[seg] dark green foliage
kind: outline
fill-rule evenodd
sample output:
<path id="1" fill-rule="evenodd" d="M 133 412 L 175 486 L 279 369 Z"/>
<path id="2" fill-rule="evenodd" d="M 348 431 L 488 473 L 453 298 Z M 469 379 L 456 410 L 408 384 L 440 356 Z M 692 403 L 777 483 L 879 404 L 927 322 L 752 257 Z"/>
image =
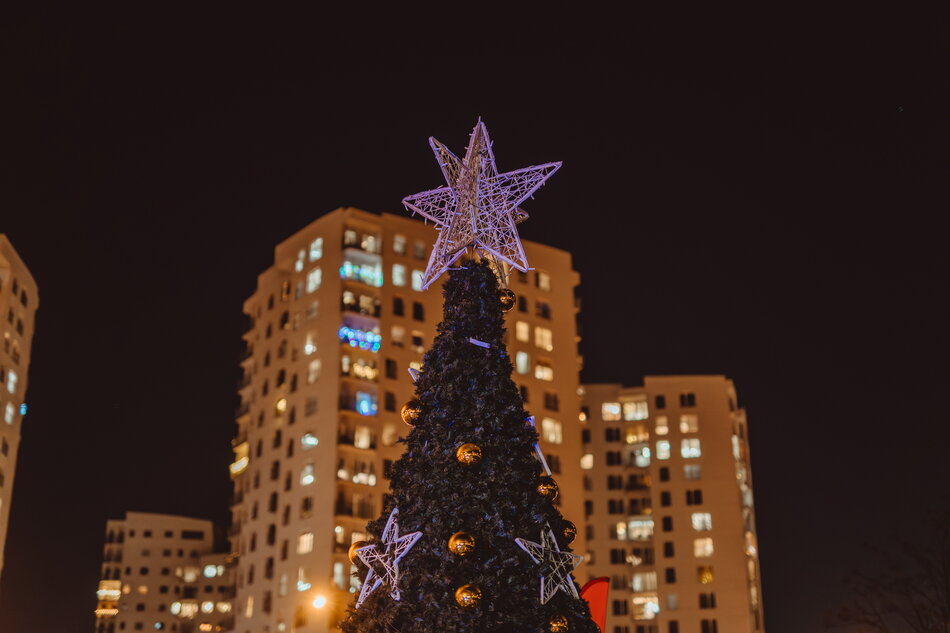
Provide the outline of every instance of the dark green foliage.
<path id="1" fill-rule="evenodd" d="M 517 536 L 537 542 L 547 521 L 558 535 L 563 520 L 557 510 L 535 492 L 542 467 L 533 453 L 538 434 L 527 423 L 520 395 L 510 376 L 513 369 L 503 340 L 504 324 L 495 275 L 484 261 L 452 272 L 444 288 L 444 313 L 438 336 L 424 358 L 424 370 L 415 387 L 424 408 L 416 427 L 408 434 L 406 454 L 392 467 L 392 497 L 380 518 L 368 525 L 370 533 L 378 540 L 392 506 L 399 507 L 400 532 L 424 531 L 423 537 L 400 562 L 401 601 L 393 601 L 385 584 L 372 593 L 359 610 L 351 611 L 342 626 L 344 633 L 543 633 L 552 615 L 561 614 L 569 619 L 571 633 L 597 633 L 585 602 L 559 591 L 546 606 L 539 601 L 539 568 L 514 541 Z M 476 551 L 462 559 L 448 552 L 447 541 L 453 533 L 465 530 L 477 537 Z M 456 605 L 454 593 L 459 586 L 471 583 L 483 589 L 481 605 L 466 610 Z M 483 448 L 484 460 L 476 466 L 465 466 L 455 460 L 456 447 L 470 441 Z M 469 343 L 469 337 L 492 344 L 489 350 Z M 569 549 L 562 539 L 561 550 Z"/>

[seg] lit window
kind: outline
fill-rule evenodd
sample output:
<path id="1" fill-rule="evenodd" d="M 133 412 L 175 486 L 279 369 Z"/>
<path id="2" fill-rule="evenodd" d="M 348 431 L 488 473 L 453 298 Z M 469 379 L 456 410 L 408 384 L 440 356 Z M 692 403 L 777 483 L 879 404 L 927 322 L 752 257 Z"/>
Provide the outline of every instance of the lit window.
<path id="1" fill-rule="evenodd" d="M 516 340 L 523 342 L 528 342 L 530 338 L 530 327 L 528 323 L 521 321 L 517 321 L 515 329 L 516 335 Z"/>
<path id="2" fill-rule="evenodd" d="M 543 440 L 550 443 L 558 444 L 562 444 L 562 426 L 560 422 L 551 418 L 546 417 L 542 419 L 541 430 L 541 435 Z"/>
<path id="3" fill-rule="evenodd" d="M 398 347 L 404 347 L 405 330 L 404 326 L 394 325 L 391 330 L 391 344 Z"/>
<path id="4" fill-rule="evenodd" d="M 345 591 L 347 584 L 346 572 L 344 563 L 338 561 L 334 563 L 333 572 L 333 581 L 337 588 Z"/>
<path id="5" fill-rule="evenodd" d="M 203 570 L 204 577 L 209 578 L 213 578 L 217 576 L 217 565 L 206 565 Z"/>
<path id="6" fill-rule="evenodd" d="M 314 466 L 311 462 L 303 466 L 300 477 L 300 484 L 304 486 L 309 485 L 313 483 L 315 479 L 314 472 Z"/>
<path id="7" fill-rule="evenodd" d="M 307 380 L 308 384 L 312 384 L 319 378 L 321 369 L 321 363 L 320 359 L 314 359 L 309 363 L 308 368 Z"/>
<path id="8" fill-rule="evenodd" d="M 540 348 L 549 352 L 553 350 L 553 335 L 551 329 L 544 327 L 535 327 L 535 345 Z"/>
<path id="9" fill-rule="evenodd" d="M 298 535 L 297 546 L 297 554 L 305 554 L 310 553 L 313 549 L 314 536 L 312 532 L 305 532 Z"/>
<path id="10" fill-rule="evenodd" d="M 281 398 L 275 402 L 275 413 L 277 417 L 282 416 L 286 412 L 288 404 L 286 398 Z"/>
<path id="11" fill-rule="evenodd" d="M 580 465 L 582 469 L 588 470 L 593 468 L 594 458 L 593 454 L 588 453 L 582 456 L 580 461 Z"/>
<path id="12" fill-rule="evenodd" d="M 393 250 L 395 254 L 402 255 L 406 254 L 406 237 L 402 235 L 394 235 L 393 244 Z"/>
<path id="13" fill-rule="evenodd" d="M 340 269 L 340 273 L 341 279 L 353 280 L 362 282 L 373 287 L 379 287 L 383 285 L 383 273 L 381 265 L 378 261 L 362 261 L 366 256 L 358 258 L 354 255 L 346 259 Z"/>
<path id="14" fill-rule="evenodd" d="M 669 433 L 668 420 L 667 416 L 657 416 L 655 420 L 655 433 L 658 435 L 666 435 Z"/>
<path id="15" fill-rule="evenodd" d="M 551 287 L 550 283 L 551 279 L 549 274 L 541 271 L 537 271 L 537 275 L 536 279 L 538 288 L 543 291 L 550 291 Z"/>
<path id="16" fill-rule="evenodd" d="M 315 318 L 319 315 L 319 301 L 315 300 L 309 304 L 306 315 L 307 320 Z"/>
<path id="17" fill-rule="evenodd" d="M 377 405 L 376 396 L 373 394 L 365 392 L 357 392 L 356 395 L 356 403 L 355 401 L 356 410 L 360 415 L 367 416 L 377 415 Z"/>
<path id="18" fill-rule="evenodd" d="M 698 432 L 698 416 L 694 414 L 685 414 L 680 416 L 680 433 L 694 433 Z"/>
<path id="19" fill-rule="evenodd" d="M 681 454 L 683 458 L 696 458 L 701 456 L 701 449 L 700 440 L 697 438 L 690 438 L 681 440 Z"/>
<path id="20" fill-rule="evenodd" d="M 712 528 L 712 521 L 710 513 L 693 513 L 691 514 L 693 530 L 698 531 L 710 531 Z"/>
<path id="21" fill-rule="evenodd" d="M 667 594 L 667 610 L 678 610 L 678 598 L 676 594 Z"/>
<path id="22" fill-rule="evenodd" d="M 633 541 L 649 541 L 653 538 L 654 528 L 654 523 L 652 519 L 633 519 L 627 522 L 626 531 L 627 539 Z"/>
<path id="23" fill-rule="evenodd" d="M 700 465 L 696 464 L 689 464 L 684 466 L 684 479 L 689 480 L 697 480 L 701 479 L 701 469 Z"/>
<path id="24" fill-rule="evenodd" d="M 535 378 L 540 380 L 549 381 L 553 381 L 553 368 L 549 361 L 539 360 L 535 366 Z"/>
<path id="25" fill-rule="evenodd" d="M 245 617 L 249 618 L 253 617 L 254 609 L 253 599 L 253 595 L 248 595 L 246 599 L 245 608 Z"/>
<path id="26" fill-rule="evenodd" d="M 602 417 L 603 421 L 617 421 L 621 420 L 621 406 L 619 402 L 606 402 L 602 404 Z"/>
<path id="27" fill-rule="evenodd" d="M 636 421 L 645 420 L 648 418 L 649 414 L 648 406 L 646 400 L 641 401 L 625 402 L 623 404 L 623 419 L 627 421 Z"/>
<path id="28" fill-rule="evenodd" d="M 304 268 L 305 252 L 304 250 L 300 250 L 298 253 L 297 259 L 294 266 L 295 272 L 302 272 L 303 268 Z"/>
<path id="29" fill-rule="evenodd" d="M 631 585 L 633 591 L 637 593 L 656 591 L 657 587 L 656 572 L 646 572 L 634 573 Z"/>
<path id="30" fill-rule="evenodd" d="M 376 352 L 379 350 L 382 338 L 377 329 L 369 330 L 358 329 L 343 325 L 338 331 L 338 336 L 341 342 L 348 343 L 351 347 Z"/>
<path id="31" fill-rule="evenodd" d="M 401 264 L 393 264 L 392 269 L 392 282 L 395 286 L 399 286 L 401 287 L 406 285 L 406 267 Z"/>
<path id="32" fill-rule="evenodd" d="M 315 238 L 310 244 L 309 251 L 309 257 L 310 261 L 314 261 L 318 260 L 322 257 L 323 247 L 323 237 Z"/>
<path id="33" fill-rule="evenodd" d="M 173 615 L 179 615 L 181 612 L 182 606 L 181 602 L 176 601 L 171 604 L 169 610 Z"/>
<path id="34" fill-rule="evenodd" d="M 658 460 L 665 460 L 670 459 L 671 453 L 671 446 L 669 440 L 658 440 L 656 447 L 656 456 Z"/>
<path id="35" fill-rule="evenodd" d="M 627 444 L 634 444 L 644 442 L 649 439 L 649 435 L 644 425 L 640 424 L 641 425 L 631 425 L 625 432 L 625 440 Z"/>
<path id="36" fill-rule="evenodd" d="M 201 611 L 206 614 L 214 612 L 214 602 L 210 601 L 203 601 L 201 605 Z"/>
<path id="37" fill-rule="evenodd" d="M 216 607 L 219 613 L 230 613 L 231 609 L 231 603 L 222 601 L 217 603 Z"/>
<path id="38" fill-rule="evenodd" d="M 303 592 L 309 590 L 311 586 L 309 569 L 301 567 L 298 570 L 298 575 L 297 588 L 298 592 Z"/>
<path id="39" fill-rule="evenodd" d="M 713 539 L 709 537 L 699 538 L 694 540 L 694 555 L 698 558 L 703 558 L 710 557 L 714 554 Z"/>
<path id="40" fill-rule="evenodd" d="M 13 424 L 14 420 L 15 408 L 12 403 L 7 403 L 5 407 L 4 414 L 4 421 L 8 424 Z"/>
<path id="41" fill-rule="evenodd" d="M 631 602 L 633 607 L 632 613 L 635 620 L 647 620 L 655 618 L 659 611 L 659 602 L 658 598 L 655 594 L 651 595 L 647 594 L 633 597 Z"/>
<path id="42" fill-rule="evenodd" d="M 355 428 L 353 445 L 357 448 L 366 449 L 375 448 L 372 430 L 369 426 L 359 425 Z"/>
<path id="43" fill-rule="evenodd" d="M 8 370 L 7 381 L 7 388 L 10 394 L 15 392 L 17 380 L 17 375 L 15 371 L 11 369 L 12 370 Z"/>
<path id="44" fill-rule="evenodd" d="M 697 579 L 699 583 L 704 584 L 709 584 L 713 582 L 714 578 L 713 567 L 709 566 L 703 566 L 697 568 Z"/>
<path id="45" fill-rule="evenodd" d="M 418 291 L 424 290 L 422 286 L 424 274 L 422 270 L 413 270 L 411 274 L 412 278 L 412 289 Z"/>
<path id="46" fill-rule="evenodd" d="M 634 462 L 637 467 L 647 467 L 650 465 L 651 457 L 651 451 L 649 446 L 645 444 L 634 448 Z"/>
<path id="47" fill-rule="evenodd" d="M 319 442 L 318 438 L 313 434 L 308 432 L 304 434 L 301 438 L 301 445 L 304 450 L 308 450 L 312 448 L 317 446 Z"/>
<path id="48" fill-rule="evenodd" d="M 516 352 L 516 371 L 520 374 L 524 374 L 528 373 L 530 364 L 529 357 L 527 353 L 522 351 Z"/>
<path id="49" fill-rule="evenodd" d="M 313 269 L 307 274 L 306 285 L 306 292 L 310 293 L 320 288 L 322 281 L 322 269 L 318 267 Z"/>

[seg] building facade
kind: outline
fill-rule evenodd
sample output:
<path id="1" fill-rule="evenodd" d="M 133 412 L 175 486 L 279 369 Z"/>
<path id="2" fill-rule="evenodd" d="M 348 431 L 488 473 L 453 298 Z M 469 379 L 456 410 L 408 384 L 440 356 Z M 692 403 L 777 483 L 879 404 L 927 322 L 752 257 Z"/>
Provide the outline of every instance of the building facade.
<path id="1" fill-rule="evenodd" d="M 398 438 L 409 433 L 398 412 L 414 393 L 408 368 L 421 369 L 422 354 L 434 338 L 443 307 L 438 287 L 422 291 L 421 282 L 436 230 L 410 218 L 343 208 L 326 214 L 276 247 L 274 265 L 259 276 L 256 291 L 243 305 L 250 322 L 246 335 L 233 464 L 232 550 L 239 558 L 235 630 L 240 633 L 333 632 L 359 585 L 346 554 L 352 542 L 365 539 L 365 524 L 381 513 L 388 469 L 401 453 Z M 579 443 L 564 441 L 580 434 L 575 287 L 580 283 L 567 252 L 525 242 L 528 259 L 538 270 L 510 275 L 509 286 L 518 296 L 517 306 L 508 313 L 509 343 L 517 381 L 542 436 L 542 447 L 561 486 L 562 513 L 579 524 L 583 517 Z M 585 551 L 581 534 L 577 550 Z"/>
<path id="2" fill-rule="evenodd" d="M 2 574 L 9 515 L 22 423 L 27 408 L 25 398 L 35 320 L 35 313 L 39 305 L 39 298 L 36 284 L 30 273 L 5 235 L 0 234 L 0 334 L 2 341 L 0 352 L 0 574 Z"/>
<path id="3" fill-rule="evenodd" d="M 109 520 L 106 526 L 101 579 L 97 592 L 96 633 L 116 633 L 122 631 L 172 631 L 178 633 L 216 632 L 231 631 L 233 624 L 234 564 L 229 554 L 214 554 L 214 525 L 208 520 L 161 514 L 128 512 L 124 519 Z"/>
<path id="4" fill-rule="evenodd" d="M 585 503 L 589 556 L 587 577 L 610 577 L 611 585 L 607 633 L 756 633 L 764 631 L 746 415 L 738 404 L 734 383 L 723 376 L 647 376 L 642 387 L 624 387 L 613 384 L 585 384 L 582 416 L 585 426 L 582 432 Z"/>

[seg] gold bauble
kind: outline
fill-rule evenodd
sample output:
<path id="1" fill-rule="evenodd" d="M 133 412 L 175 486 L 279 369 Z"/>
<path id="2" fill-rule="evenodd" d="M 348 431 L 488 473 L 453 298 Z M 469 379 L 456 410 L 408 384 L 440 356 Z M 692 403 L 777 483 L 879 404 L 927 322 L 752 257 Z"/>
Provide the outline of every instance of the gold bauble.
<path id="1" fill-rule="evenodd" d="M 511 290 L 506 288 L 499 291 L 499 299 L 503 311 L 506 312 L 512 309 L 516 302 L 516 295 Z"/>
<path id="2" fill-rule="evenodd" d="M 371 545 L 366 541 L 360 540 L 352 543 L 349 548 L 348 553 L 348 557 L 351 563 L 356 565 L 362 562 L 358 557 L 356 551 L 357 549 Z"/>
<path id="3" fill-rule="evenodd" d="M 569 629 L 569 623 L 566 617 L 558 614 L 551 617 L 549 621 L 548 630 L 552 633 L 566 633 Z"/>
<path id="4" fill-rule="evenodd" d="M 553 501 L 558 495 L 558 488 L 557 484 L 553 478 L 548 476 L 541 476 L 536 490 L 541 496 L 550 501 Z"/>
<path id="5" fill-rule="evenodd" d="M 471 534 L 463 531 L 459 531 L 452 535 L 448 541 L 448 548 L 450 552 L 458 556 L 463 557 L 470 553 L 474 550 L 476 542 L 475 537 Z"/>
<path id="6" fill-rule="evenodd" d="M 455 593 L 455 598 L 457 603 L 460 607 L 467 608 L 474 607 L 478 605 L 482 598 L 482 592 L 480 588 L 475 585 L 467 584 L 458 588 Z"/>
<path id="7" fill-rule="evenodd" d="M 467 465 L 474 465 L 479 463 L 482 459 L 482 449 L 477 445 L 473 443 L 464 443 L 457 448 L 456 455 L 456 459 L 461 463 Z"/>
<path id="8" fill-rule="evenodd" d="M 565 520 L 562 530 L 563 535 L 566 543 L 571 544 L 575 539 L 577 534 L 577 530 L 576 525 L 572 522 Z"/>
<path id="9" fill-rule="evenodd" d="M 413 399 L 403 405 L 401 411 L 401 417 L 404 423 L 411 426 L 415 424 L 422 412 L 422 403 L 417 399 Z"/>

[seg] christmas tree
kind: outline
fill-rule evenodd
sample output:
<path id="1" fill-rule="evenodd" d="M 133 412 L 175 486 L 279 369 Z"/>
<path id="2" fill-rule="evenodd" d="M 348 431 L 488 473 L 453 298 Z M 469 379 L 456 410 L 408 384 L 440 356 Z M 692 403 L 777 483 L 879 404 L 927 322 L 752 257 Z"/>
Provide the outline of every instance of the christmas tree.
<path id="1" fill-rule="evenodd" d="M 342 624 L 344 633 L 563 633 L 597 633 L 598 629 L 570 574 L 581 558 L 570 553 L 569 547 L 577 528 L 562 517 L 553 503 L 558 493 L 537 446 L 538 436 L 511 375 L 512 367 L 505 343 L 504 312 L 514 304 L 514 295 L 499 284 L 500 258 L 521 268 L 512 253 L 523 252 L 515 230 L 513 244 L 485 229 L 485 188 L 496 187 L 494 219 L 505 212 L 512 231 L 522 212 L 516 206 L 542 184 L 558 165 L 509 172 L 526 177 L 510 179 L 507 190 L 497 183 L 510 175 L 496 173 L 485 126 L 479 121 L 463 162 L 433 140 L 433 147 L 446 175 L 451 209 L 433 213 L 441 233 L 427 271 L 427 284 L 450 268 L 444 288 L 444 316 L 415 385 L 417 398 L 403 408 L 403 418 L 413 425 L 403 457 L 391 469 L 391 492 L 382 515 L 367 527 L 374 541 L 354 544 L 350 556 L 365 578 L 357 603 Z M 411 198 L 410 209 L 433 211 L 423 203 L 447 194 L 436 190 Z M 467 245 L 482 257 L 455 265 Z"/>

